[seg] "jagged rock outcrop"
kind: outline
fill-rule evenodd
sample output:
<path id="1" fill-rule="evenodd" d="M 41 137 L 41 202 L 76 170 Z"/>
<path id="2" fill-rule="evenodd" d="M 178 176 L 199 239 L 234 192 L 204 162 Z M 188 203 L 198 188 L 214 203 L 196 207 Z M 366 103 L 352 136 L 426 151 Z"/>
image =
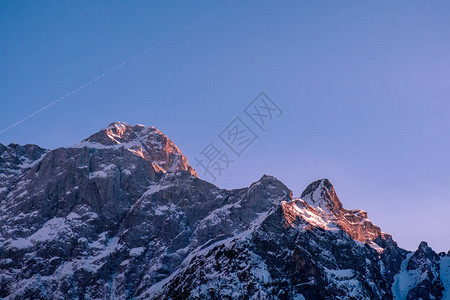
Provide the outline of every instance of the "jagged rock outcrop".
<path id="1" fill-rule="evenodd" d="M 8 190 L 0 195 L 0 298 L 11 299 L 327 299 L 406 299 L 439 297 L 444 290 L 448 257 L 439 257 L 424 243 L 412 254 L 398 247 L 389 234 L 384 233 L 367 218 L 367 213 L 361 210 L 345 210 L 330 182 L 324 178 L 307 187 L 300 198 L 293 198 L 290 190 L 276 178 L 265 175 L 247 188 L 224 190 L 198 178 L 194 170 L 174 143 L 155 128 L 116 122 L 74 146 L 49 151 L 32 145 L 0 147 L 0 186 Z M 411 274 L 419 274 L 421 279 L 405 291 L 402 280 Z"/>
<path id="2" fill-rule="evenodd" d="M 415 272 L 419 275 L 420 279 L 412 289 L 408 293 L 407 299 L 425 299 L 431 296 L 437 299 L 442 298 L 443 285 L 439 277 L 440 269 L 440 257 L 430 248 L 426 242 L 421 242 L 417 250 L 411 257 L 408 262 L 406 269 L 411 272 Z"/>
<path id="3" fill-rule="evenodd" d="M 382 233 L 379 227 L 370 222 L 367 216 L 367 212 L 360 209 L 348 210 L 343 208 L 342 204 L 336 194 L 333 186 L 327 179 L 323 179 L 314 182 L 308 186 L 302 194 L 301 198 L 315 208 L 325 216 L 329 216 L 332 220 L 338 224 L 340 228 L 349 234 L 354 239 L 361 242 L 367 242 L 371 243 L 378 239 L 387 239 L 391 237 Z"/>

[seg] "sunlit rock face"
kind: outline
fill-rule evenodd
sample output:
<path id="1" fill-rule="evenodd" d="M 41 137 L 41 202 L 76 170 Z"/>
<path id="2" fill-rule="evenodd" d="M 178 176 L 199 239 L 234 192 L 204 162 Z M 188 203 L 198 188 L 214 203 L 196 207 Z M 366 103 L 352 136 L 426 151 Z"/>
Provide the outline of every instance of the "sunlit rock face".
<path id="1" fill-rule="evenodd" d="M 345 210 L 331 183 L 325 179 L 317 181 L 308 186 L 299 198 L 293 198 L 290 190 L 274 177 L 265 175 L 245 189 L 225 190 L 200 179 L 176 145 L 156 128 L 115 122 L 74 146 L 49 151 L 33 145 L 0 145 L 0 210 L 0 298 L 13 299 L 305 299 L 408 299 L 438 297 L 443 288 L 438 269 L 448 256 L 438 257 L 425 243 L 415 252 L 409 252 L 398 247 L 391 237 L 367 219 L 367 213 L 361 210 Z M 404 290 L 403 280 L 412 274 L 424 279 Z"/>
<path id="2" fill-rule="evenodd" d="M 187 159 L 181 152 L 177 146 L 165 135 L 160 131 L 154 127 L 147 127 L 143 125 L 139 125 L 131 126 L 122 122 L 116 122 L 111 124 L 105 129 L 98 132 L 89 137 L 74 147 L 85 147 L 103 149 L 108 149 L 123 148 L 144 159 L 154 164 L 155 168 L 164 172 L 188 171 L 193 175 L 197 176 L 195 170 L 188 164 Z"/>
<path id="3" fill-rule="evenodd" d="M 337 196 L 333 186 L 327 179 L 323 179 L 314 182 L 308 186 L 300 197 L 321 213 L 325 214 L 327 218 L 331 220 L 354 239 L 361 242 L 371 242 L 379 238 L 385 238 L 379 227 L 373 224 L 367 217 L 367 212 L 359 209 L 350 210 L 344 209 L 342 204 Z"/>

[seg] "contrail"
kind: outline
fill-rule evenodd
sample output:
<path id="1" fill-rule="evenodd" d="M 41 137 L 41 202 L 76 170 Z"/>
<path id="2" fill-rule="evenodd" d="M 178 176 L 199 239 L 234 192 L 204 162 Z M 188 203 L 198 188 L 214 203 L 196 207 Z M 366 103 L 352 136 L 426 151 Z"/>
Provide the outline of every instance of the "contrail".
<path id="1" fill-rule="evenodd" d="M 50 103 L 27 116 L 13 124 L 7 127 L 0 131 L 0 135 L 1 134 L 15 127 L 29 119 L 44 111 L 71 96 L 75 94 L 98 81 L 108 75 L 120 69 L 129 63 L 147 54 L 156 48 L 156 47 L 160 46 L 162 42 L 158 42 L 153 46 L 127 60 L 96 77 L 92 79 L 86 83 Z M 189 24 L 184 26 L 182 30 L 184 31 L 189 29 L 198 23 L 207 18 L 212 14 L 216 12 L 224 7 L 223 4 L 216 9 L 204 15 L 197 19 L 193 22 Z M 229 1 L 226 5 L 232 4 L 235 1 Z M 176 32 L 175 35 L 176 36 L 181 32 Z"/>
<path id="2" fill-rule="evenodd" d="M 0 131 L 0 135 L 1 134 L 13 128 L 27 120 L 55 105 L 66 98 L 80 91 L 93 84 L 97 81 L 106 76 L 110 74 L 116 70 L 126 65 L 126 62 L 123 63 L 113 68 L 106 72 L 105 72 L 86 83 L 68 93 L 54 101 L 50 103 L 20 120 L 4 129 Z M 153 48 L 148 48 L 151 49 Z"/>

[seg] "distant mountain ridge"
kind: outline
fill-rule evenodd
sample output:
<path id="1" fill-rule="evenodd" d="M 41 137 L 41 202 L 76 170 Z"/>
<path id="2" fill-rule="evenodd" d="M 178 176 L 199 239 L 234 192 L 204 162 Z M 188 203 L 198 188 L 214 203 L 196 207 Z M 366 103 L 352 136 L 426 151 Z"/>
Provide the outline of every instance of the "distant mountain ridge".
<path id="1" fill-rule="evenodd" d="M 365 211 L 345 209 L 330 182 L 326 178 L 311 183 L 298 198 L 293 198 L 290 190 L 273 176 L 265 175 L 247 188 L 225 190 L 199 178 L 187 159 L 170 139 L 156 128 L 115 122 L 72 147 L 49 150 L 33 145 L 0 145 L 0 298 L 9 299 L 450 299 L 450 252 L 437 254 L 423 241 L 415 252 L 401 249 L 392 238 L 369 220 Z"/>

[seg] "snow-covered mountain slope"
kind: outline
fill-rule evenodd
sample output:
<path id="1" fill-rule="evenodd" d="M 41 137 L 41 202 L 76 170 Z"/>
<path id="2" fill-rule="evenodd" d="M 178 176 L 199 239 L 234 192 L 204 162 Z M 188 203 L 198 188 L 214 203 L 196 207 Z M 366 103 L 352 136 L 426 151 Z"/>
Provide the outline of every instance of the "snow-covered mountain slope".
<path id="1" fill-rule="evenodd" d="M 345 210 L 329 180 L 318 180 L 307 187 L 300 198 L 293 198 L 290 190 L 276 178 L 266 175 L 245 189 L 224 190 L 200 179 L 175 144 L 157 129 L 140 125 L 130 126 L 124 123 L 114 123 L 72 147 L 48 151 L 32 145 L 0 147 L 0 186 L 7 188 L 0 201 L 0 298 L 9 299 L 391 299 L 395 296 L 399 299 L 435 299 L 447 295 L 449 264 L 447 257 L 439 257 L 425 244 L 421 244 L 416 252 L 411 253 L 398 247 L 392 238 L 369 220 L 364 210 Z"/>
<path id="2" fill-rule="evenodd" d="M 392 290 L 395 299 L 443 299 L 443 285 L 445 278 L 440 279 L 440 269 L 442 266 L 444 273 L 446 259 L 442 258 L 444 263 L 441 263 L 441 258 L 428 246 L 426 242 L 422 242 L 414 253 L 409 253 L 402 263 L 400 272 L 396 275 Z"/>
<path id="3" fill-rule="evenodd" d="M 406 256 L 406 251 L 399 249 L 391 239 L 381 234 L 364 243 L 357 240 L 340 227 L 341 221 L 334 211 L 327 211 L 323 208 L 330 205 L 331 197 L 326 197 L 333 188 L 327 180 L 322 180 L 312 183 L 305 191 L 320 195 L 323 206 L 313 206 L 301 199 L 286 199 L 273 205 L 244 232 L 224 241 L 220 241 L 197 253 L 193 252 L 172 277 L 166 280 L 164 288 L 158 292 L 151 288 L 141 296 L 161 299 L 172 298 L 187 298 L 195 294 L 199 299 L 210 298 L 216 299 L 226 297 L 230 298 L 281 299 L 294 299 L 301 296 L 307 299 L 385 299 L 392 298 L 389 288 L 393 280 L 392 274 L 397 272 L 402 259 Z M 333 202 L 342 208 L 341 204 L 336 196 Z M 389 266 L 392 272 L 387 272 L 385 266 Z M 377 245 L 374 240 L 385 242 Z M 360 231 L 358 224 L 354 231 Z M 363 223 L 371 221 L 364 219 Z M 352 228 L 346 227 L 347 232 Z"/>

